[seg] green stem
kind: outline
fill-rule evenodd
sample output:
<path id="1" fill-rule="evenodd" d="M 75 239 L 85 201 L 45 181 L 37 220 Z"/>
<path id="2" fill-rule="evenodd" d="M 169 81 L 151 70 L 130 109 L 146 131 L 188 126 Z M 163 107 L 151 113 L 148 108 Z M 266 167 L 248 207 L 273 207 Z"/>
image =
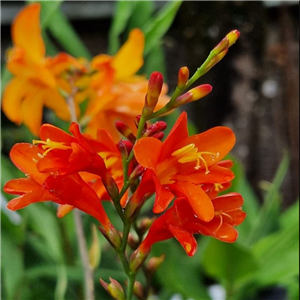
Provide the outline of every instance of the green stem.
<path id="1" fill-rule="evenodd" d="M 74 219 L 76 231 L 77 240 L 81 259 L 84 271 L 85 287 L 85 300 L 95 300 L 94 286 L 93 271 L 89 262 L 89 257 L 88 253 L 86 240 L 85 238 L 82 220 L 80 212 L 76 208 L 74 211 Z M 77 92 L 77 88 L 74 85 L 73 80 L 70 80 L 70 84 L 72 88 L 71 93 L 66 96 L 66 101 L 69 109 L 71 122 L 77 122 L 76 109 L 74 101 L 74 97 Z"/>

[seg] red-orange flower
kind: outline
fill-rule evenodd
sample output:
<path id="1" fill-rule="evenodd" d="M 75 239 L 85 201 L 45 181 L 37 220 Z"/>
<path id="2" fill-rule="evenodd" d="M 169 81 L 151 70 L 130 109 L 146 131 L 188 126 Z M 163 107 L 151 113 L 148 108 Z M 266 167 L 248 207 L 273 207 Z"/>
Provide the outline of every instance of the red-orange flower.
<path id="1" fill-rule="evenodd" d="M 140 165 L 148 169 L 152 174 L 152 179 L 155 184 L 156 197 L 154 205 L 154 212 L 159 213 L 165 210 L 174 197 L 185 197 L 200 220 L 207 222 L 212 220 L 214 216 L 214 210 L 212 202 L 210 198 L 200 186 L 204 184 L 224 183 L 229 182 L 234 178 L 233 172 L 228 168 L 220 166 L 218 163 L 232 148 L 235 142 L 235 136 L 231 129 L 224 127 L 216 127 L 200 134 L 188 136 L 187 121 L 187 117 L 186 113 L 182 113 L 164 142 L 162 142 L 157 139 L 149 137 L 138 140 L 134 148 L 135 156 Z"/>
<path id="2" fill-rule="evenodd" d="M 140 252 L 144 256 L 150 251 L 151 247 L 154 243 L 174 237 L 179 241 L 189 256 L 193 256 L 197 248 L 197 242 L 193 235 L 197 233 L 210 236 L 225 242 L 233 242 L 237 239 L 238 233 L 234 227 L 242 223 L 246 215 L 242 210 L 243 199 L 241 195 L 237 193 L 231 193 L 211 199 L 214 209 L 214 216 L 212 220 L 208 222 L 204 222 L 195 216 L 193 209 L 185 199 L 181 198 L 176 199 L 173 206 L 164 213 L 164 214 L 154 221 L 146 237 L 136 252 Z"/>
<path id="3" fill-rule="evenodd" d="M 32 203 L 46 201 L 51 201 L 63 205 L 70 205 L 79 209 L 97 219 L 106 231 L 112 226 L 103 208 L 102 204 L 94 190 L 82 179 L 78 173 L 74 173 L 69 175 L 55 175 L 49 172 L 40 172 L 37 167 L 41 159 L 41 155 L 40 150 L 37 146 L 26 143 L 19 143 L 14 146 L 10 152 L 10 156 L 15 165 L 28 176 L 25 178 L 15 179 L 6 183 L 3 190 L 8 193 L 15 194 L 20 196 L 10 201 L 7 207 L 12 210 L 18 210 Z"/>

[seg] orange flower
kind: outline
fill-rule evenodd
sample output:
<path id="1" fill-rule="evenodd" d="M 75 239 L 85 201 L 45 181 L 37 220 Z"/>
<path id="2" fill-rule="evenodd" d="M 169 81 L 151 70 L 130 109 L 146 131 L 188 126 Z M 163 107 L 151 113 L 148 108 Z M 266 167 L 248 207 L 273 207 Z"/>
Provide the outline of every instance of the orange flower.
<path id="1" fill-rule="evenodd" d="M 85 97 L 89 97 L 88 107 L 81 121 L 87 124 L 86 132 L 95 137 L 98 128 L 106 128 L 110 133 L 116 142 L 119 138 L 119 134 L 114 126 L 115 120 L 121 120 L 131 127 L 135 131 L 134 118 L 142 111 L 145 101 L 145 95 L 147 92 L 148 82 L 144 76 L 138 76 L 134 74 L 143 66 L 144 35 L 140 29 L 133 29 L 130 33 L 128 39 L 115 56 L 101 55 L 94 57 L 91 63 L 91 70 L 96 72 L 92 77 L 88 89 L 87 87 Z M 169 99 L 166 94 L 168 86 L 164 85 L 157 109 L 161 108 Z"/>
<path id="2" fill-rule="evenodd" d="M 135 254 L 136 257 L 145 257 L 154 243 L 174 237 L 179 241 L 189 256 L 193 256 L 197 248 L 197 242 L 193 235 L 196 233 L 211 236 L 225 242 L 233 242 L 237 239 L 238 233 L 234 227 L 242 223 L 246 215 L 242 210 L 243 199 L 241 195 L 237 193 L 232 193 L 221 196 L 212 199 L 213 206 L 215 211 L 213 219 L 209 222 L 204 222 L 195 216 L 193 209 L 185 199 L 181 198 L 176 199 L 173 206 L 169 209 L 152 224 L 146 237 L 141 244 Z"/>
<path id="3" fill-rule="evenodd" d="M 45 46 L 42 39 L 39 19 L 40 9 L 40 4 L 33 4 L 26 7 L 19 13 L 14 22 L 12 28 L 12 38 L 14 46 L 9 52 L 7 66 L 8 70 L 15 76 L 7 86 L 3 95 L 2 106 L 4 112 L 10 120 L 18 124 L 23 123 L 37 136 L 42 118 L 42 112 L 43 104 L 54 110 L 59 109 L 59 114 L 62 115 L 68 114 L 68 109 L 64 99 L 59 94 L 56 88 L 56 82 L 54 76 L 45 66 Z"/>
<path id="4" fill-rule="evenodd" d="M 39 18 L 40 14 L 40 5 L 36 3 L 27 6 L 17 15 L 12 26 L 12 34 L 13 48 L 9 50 L 8 55 L 7 68 L 14 76 L 5 89 L 2 101 L 2 108 L 7 117 L 13 122 L 17 124 L 23 123 L 31 130 L 33 134 L 37 135 L 41 124 L 43 108 L 44 105 L 54 111 L 58 117 L 64 120 L 70 120 L 70 115 L 69 110 L 64 98 L 60 94 L 57 79 L 57 70 L 65 70 L 69 68 L 83 68 L 81 64 L 74 58 L 66 54 L 59 54 L 56 58 L 48 60 L 45 56 L 45 46 L 41 34 L 40 22 Z"/>
<path id="5" fill-rule="evenodd" d="M 170 133 L 164 142 L 154 138 L 148 137 L 138 140 L 134 148 L 135 157 L 139 164 L 149 170 L 147 171 L 152 173 L 152 178 L 155 184 L 156 197 L 153 210 L 156 214 L 164 211 L 175 196 L 186 198 L 192 208 L 200 220 L 207 222 L 211 221 L 214 216 L 214 210 L 212 202 L 210 198 L 200 186 L 205 184 L 224 183 L 230 182 L 234 177 L 233 172 L 228 168 L 220 166 L 218 163 L 232 148 L 235 142 L 235 137 L 233 132 L 228 127 L 216 127 L 200 134 L 188 136 L 187 123 L 187 116 L 185 112 L 181 114 Z"/>
<path id="6" fill-rule="evenodd" d="M 54 175 L 49 172 L 40 172 L 37 167 L 41 159 L 41 155 L 39 147 L 25 143 L 19 143 L 14 146 L 11 151 L 10 156 L 15 165 L 23 172 L 27 175 L 27 178 L 14 179 L 6 183 L 3 190 L 8 193 L 20 195 L 20 196 L 10 201 L 7 207 L 12 210 L 18 210 L 32 203 L 46 201 L 52 201 L 61 205 L 75 207 L 92 216 L 99 221 L 105 230 L 111 229 L 111 224 L 95 191 L 80 177 L 78 173 L 74 173 L 69 175 Z"/>

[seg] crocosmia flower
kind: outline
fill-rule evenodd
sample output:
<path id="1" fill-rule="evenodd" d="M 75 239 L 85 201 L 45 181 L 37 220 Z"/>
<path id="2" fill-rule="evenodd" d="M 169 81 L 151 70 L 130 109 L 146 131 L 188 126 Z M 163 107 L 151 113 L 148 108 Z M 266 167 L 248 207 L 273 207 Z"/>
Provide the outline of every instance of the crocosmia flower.
<path id="1" fill-rule="evenodd" d="M 45 201 L 52 201 L 61 205 L 66 205 L 77 208 L 82 211 L 92 216 L 99 221 L 105 230 L 109 229 L 111 225 L 109 220 L 103 208 L 102 204 L 94 190 L 82 179 L 78 173 L 66 175 L 59 175 L 48 172 L 39 172 L 37 165 L 43 157 L 38 147 L 34 145 L 26 143 L 19 143 L 14 146 L 10 152 L 10 156 L 14 164 L 23 172 L 28 176 L 25 178 L 13 179 L 5 184 L 4 191 L 11 194 L 15 194 L 20 196 L 9 202 L 7 207 L 12 210 L 17 210 L 25 207 L 30 204 Z"/>
<path id="2" fill-rule="evenodd" d="M 49 62 L 48 58 L 45 56 L 46 50 L 41 34 L 40 21 L 40 5 L 36 3 L 27 6 L 18 14 L 12 26 L 12 34 L 13 48 L 8 51 L 7 60 L 7 68 L 14 76 L 12 80 L 7 85 L 3 95 L 2 104 L 2 108 L 7 117 L 13 122 L 19 124 L 23 123 L 31 130 L 33 134 L 38 135 L 39 130 L 42 120 L 43 106 L 50 108 L 63 120 L 70 120 L 70 114 L 65 99 L 60 95 L 55 70 L 60 69 L 59 65 L 63 66 L 65 69 L 67 65 L 77 66 L 81 64 L 77 63 L 74 65 L 76 60 L 67 54 L 61 56 L 53 61 Z"/>
<path id="3" fill-rule="evenodd" d="M 187 126 L 187 116 L 184 111 L 178 119 L 164 143 L 155 138 L 147 137 L 138 140 L 134 148 L 135 157 L 140 165 L 147 169 L 152 175 L 152 179 L 155 184 L 156 197 L 153 209 L 155 213 L 160 213 L 166 209 L 174 197 L 183 197 L 187 200 L 197 216 L 201 220 L 207 222 L 211 221 L 214 217 L 214 209 L 212 201 L 205 191 L 200 186 L 206 184 L 212 185 L 216 183 L 220 184 L 230 182 L 234 177 L 233 171 L 226 167 L 222 167 L 219 163 L 232 148 L 235 142 L 235 136 L 231 129 L 226 127 L 215 127 L 203 133 L 189 136 Z"/>
<path id="4" fill-rule="evenodd" d="M 208 235 L 225 242 L 233 242 L 238 238 L 238 233 L 234 227 L 242 223 L 246 215 L 242 210 L 243 199 L 241 195 L 237 193 L 229 193 L 212 199 L 212 203 L 214 208 L 214 215 L 212 220 L 208 222 L 204 222 L 195 216 L 193 209 L 188 202 L 181 198 L 176 199 L 173 206 L 162 215 L 156 219 L 150 228 L 149 232 L 137 251 L 142 257 L 150 251 L 151 247 L 154 243 L 174 237 L 178 240 L 185 250 L 188 255 L 191 256 L 196 252 L 197 244 L 194 234 Z"/>

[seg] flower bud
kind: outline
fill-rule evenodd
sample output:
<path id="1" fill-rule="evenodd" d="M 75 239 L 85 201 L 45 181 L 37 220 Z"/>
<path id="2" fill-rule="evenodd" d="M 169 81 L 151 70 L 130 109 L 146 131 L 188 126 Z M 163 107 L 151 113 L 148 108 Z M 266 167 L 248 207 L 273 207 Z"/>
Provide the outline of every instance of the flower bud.
<path id="1" fill-rule="evenodd" d="M 133 182 L 134 181 L 139 177 L 142 175 L 145 170 L 145 168 L 143 166 L 139 165 L 137 165 L 133 171 L 131 173 L 129 178 L 129 182 Z"/>
<path id="2" fill-rule="evenodd" d="M 89 250 L 89 258 L 90 266 L 94 269 L 98 266 L 100 262 L 101 252 L 101 247 L 99 238 L 96 226 L 93 223 L 92 230 L 92 244 L 90 249 Z"/>
<path id="3" fill-rule="evenodd" d="M 145 99 L 145 105 L 143 111 L 143 116 L 147 116 L 152 113 L 158 101 L 159 96 L 161 92 L 163 84 L 163 75 L 159 72 L 153 72 L 150 76 L 148 83 L 148 88 L 147 93 Z"/>
<path id="4" fill-rule="evenodd" d="M 149 229 L 153 223 L 156 218 L 144 218 L 141 222 L 139 226 L 138 227 L 138 233 L 142 235 L 146 233 Z"/>
<path id="5" fill-rule="evenodd" d="M 211 92 L 212 88 L 212 86 L 208 84 L 205 84 L 198 86 L 188 91 L 188 92 L 177 98 L 174 104 L 174 107 L 177 107 L 187 103 L 192 102 L 198 100 L 202 98 Z"/>
<path id="6" fill-rule="evenodd" d="M 215 47 L 212 51 L 215 55 L 217 55 L 223 51 L 227 49 L 228 49 L 229 45 L 229 40 L 226 35 L 226 37 L 223 38 L 220 43 L 216 46 Z"/>
<path id="7" fill-rule="evenodd" d="M 177 85 L 179 89 L 180 87 L 180 89 L 184 87 L 185 87 L 186 84 L 189 78 L 189 69 L 186 67 L 181 67 L 178 73 L 178 78 Z"/>
<path id="8" fill-rule="evenodd" d="M 226 35 L 227 39 L 228 37 L 229 43 L 228 47 L 230 47 L 236 42 L 240 35 L 240 32 L 238 30 L 234 30 L 230 32 Z"/>
<path id="9" fill-rule="evenodd" d="M 162 140 L 163 139 L 165 134 L 163 133 L 165 132 L 160 132 L 156 134 L 151 137 L 155 138 L 159 140 Z"/>
<path id="10" fill-rule="evenodd" d="M 139 244 L 139 242 L 136 237 L 133 236 L 133 234 L 129 233 L 128 237 L 128 241 L 127 241 L 129 246 L 133 249 L 134 249 L 134 250 L 138 248 Z"/>
<path id="11" fill-rule="evenodd" d="M 143 135 L 145 137 L 150 137 L 166 129 L 167 127 L 167 123 L 163 121 L 158 121 L 148 127 L 145 131 Z"/>
<path id="12" fill-rule="evenodd" d="M 124 290 L 123 289 L 123 288 L 119 282 L 112 278 L 109 278 L 109 279 L 111 283 L 108 284 L 100 278 L 100 283 L 109 294 L 116 300 L 124 300 L 126 299 Z"/>
<path id="13" fill-rule="evenodd" d="M 105 229 L 101 227 L 98 227 L 100 231 L 103 235 L 108 241 L 115 249 L 120 248 L 121 244 L 122 243 L 121 238 L 119 234 L 115 228 L 114 228 L 112 224 L 111 223 L 109 229 Z"/>
<path id="14" fill-rule="evenodd" d="M 144 295 L 144 289 L 141 283 L 137 281 L 134 282 L 133 292 L 135 296 L 139 299 L 143 299 L 145 298 Z"/>
<path id="15" fill-rule="evenodd" d="M 136 138 L 132 131 L 130 127 L 123 122 L 121 121 L 116 121 L 115 124 L 116 129 L 125 137 L 130 141 L 130 142 L 135 143 Z"/>
<path id="16" fill-rule="evenodd" d="M 207 72 L 221 60 L 223 59 L 223 57 L 227 54 L 228 50 L 228 48 L 224 50 L 210 60 L 210 62 L 206 65 L 205 69 L 205 73 Z"/>
<path id="17" fill-rule="evenodd" d="M 160 267 L 163 262 L 165 258 L 165 255 L 161 255 L 160 257 L 151 257 L 147 263 L 146 269 L 147 269 L 149 275 L 153 275 L 158 268 Z"/>
<path id="18" fill-rule="evenodd" d="M 130 258 L 130 262 L 129 264 L 130 268 L 132 271 L 136 271 L 142 264 L 146 259 L 150 251 L 150 248 L 146 250 L 149 250 L 147 251 L 141 251 L 140 246 L 138 249 L 133 252 Z"/>

